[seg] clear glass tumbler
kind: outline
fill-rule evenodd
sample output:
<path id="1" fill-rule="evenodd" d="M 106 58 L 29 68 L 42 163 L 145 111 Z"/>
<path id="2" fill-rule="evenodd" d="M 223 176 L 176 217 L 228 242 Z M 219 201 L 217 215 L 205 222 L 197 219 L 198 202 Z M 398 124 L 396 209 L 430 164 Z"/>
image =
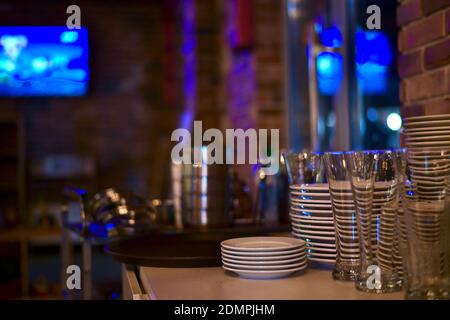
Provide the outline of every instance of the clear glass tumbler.
<path id="1" fill-rule="evenodd" d="M 406 299 L 450 299 L 450 227 L 449 223 L 450 211 L 450 204 L 448 192 L 449 186 L 450 162 L 450 149 L 430 148 L 425 149 L 413 148 L 406 151 L 403 161 L 398 162 L 404 176 L 402 194 L 403 192 L 403 206 L 406 222 L 409 250 L 407 257 L 409 268 L 406 283 Z"/>
<path id="2" fill-rule="evenodd" d="M 355 203 L 355 207 L 357 214 L 358 230 L 360 243 L 361 265 L 360 271 L 355 282 L 357 289 L 367 292 L 376 293 L 384 293 L 397 291 L 401 289 L 402 283 L 396 271 L 397 227 L 398 197 L 398 189 L 397 176 L 395 170 L 395 153 L 391 151 L 356 151 L 345 154 L 347 161 Z"/>
<path id="3" fill-rule="evenodd" d="M 329 152 L 325 154 L 326 168 L 332 205 L 333 216 L 335 228 L 336 246 L 337 251 L 335 267 L 332 273 L 334 280 L 352 281 L 356 280 L 360 267 L 359 240 L 357 226 L 357 222 L 351 185 L 351 178 L 347 166 L 346 158 L 344 152 Z"/>

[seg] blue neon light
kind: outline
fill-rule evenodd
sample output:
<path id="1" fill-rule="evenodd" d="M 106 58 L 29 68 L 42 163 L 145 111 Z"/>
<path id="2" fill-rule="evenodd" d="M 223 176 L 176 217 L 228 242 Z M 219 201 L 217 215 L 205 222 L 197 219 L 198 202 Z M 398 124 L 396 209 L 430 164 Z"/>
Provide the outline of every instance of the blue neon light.
<path id="1" fill-rule="evenodd" d="M 325 29 L 322 31 L 321 36 L 322 44 L 325 46 L 334 48 L 338 48 L 342 46 L 343 40 L 342 34 L 339 29 L 339 28 L 334 26 Z"/>
<path id="2" fill-rule="evenodd" d="M 357 75 L 360 87 L 365 94 L 375 94 L 384 92 L 386 90 L 389 66 L 392 62 L 392 54 L 387 37 L 383 32 L 375 31 L 358 31 L 356 37 L 356 46 L 357 50 L 356 54 L 357 70 Z"/>
<path id="3" fill-rule="evenodd" d="M 388 74 L 390 65 L 392 64 L 393 56 L 387 36 L 383 32 L 377 31 L 358 31 L 356 35 L 356 51 L 357 77 L 360 89 L 366 94 L 376 94 L 384 92 L 387 87 Z M 322 52 L 317 56 L 316 61 L 317 74 L 319 91 L 324 95 L 334 95 L 338 91 L 342 77 L 342 58 L 339 53 L 329 52 Z M 342 46 L 342 35 L 340 31 L 337 27 L 332 27 L 321 30 L 321 36 L 322 44 L 327 47 L 338 48 Z"/>
<path id="4" fill-rule="evenodd" d="M 338 90 L 340 86 L 343 75 L 343 64 L 342 57 L 340 54 L 332 52 L 321 52 L 317 57 L 316 61 L 319 91 L 325 95 L 331 95 L 335 94 Z"/>

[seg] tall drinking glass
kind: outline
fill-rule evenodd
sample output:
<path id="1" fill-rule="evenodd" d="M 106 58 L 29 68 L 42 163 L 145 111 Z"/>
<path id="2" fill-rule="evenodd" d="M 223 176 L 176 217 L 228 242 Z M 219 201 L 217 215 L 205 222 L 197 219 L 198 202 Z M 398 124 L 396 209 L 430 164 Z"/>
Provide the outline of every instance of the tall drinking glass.
<path id="1" fill-rule="evenodd" d="M 395 154 L 391 151 L 355 151 L 346 154 L 348 166 L 357 215 L 361 260 L 361 268 L 355 283 L 357 289 L 367 292 L 376 293 L 384 293 L 397 291 L 401 289 L 401 281 L 396 271 L 396 236 L 398 200 L 398 187 L 395 170 Z"/>
<path id="2" fill-rule="evenodd" d="M 411 299 L 450 299 L 450 276 L 449 271 L 450 229 L 449 224 L 450 208 L 448 191 L 450 168 L 450 154 L 449 149 L 431 148 L 424 149 L 415 148 L 406 150 L 403 161 L 399 162 L 404 177 L 403 194 L 403 205 L 406 221 L 407 233 L 409 245 L 408 263 L 409 269 L 406 284 L 406 298 Z"/>
<path id="3" fill-rule="evenodd" d="M 332 274 L 334 280 L 355 281 L 360 268 L 359 242 L 356 217 L 350 177 L 347 167 L 346 157 L 344 152 L 330 152 L 325 154 L 325 161 L 332 205 L 333 216 L 335 228 L 336 246 L 337 250 L 335 267 Z"/>

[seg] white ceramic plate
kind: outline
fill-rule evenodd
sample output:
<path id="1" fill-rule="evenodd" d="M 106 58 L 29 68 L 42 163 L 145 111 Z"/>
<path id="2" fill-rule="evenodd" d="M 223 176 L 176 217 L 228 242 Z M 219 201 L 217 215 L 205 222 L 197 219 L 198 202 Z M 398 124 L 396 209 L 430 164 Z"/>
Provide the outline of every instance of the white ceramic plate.
<path id="1" fill-rule="evenodd" d="M 294 207 L 291 206 L 290 209 L 296 212 L 307 213 L 315 213 L 326 214 L 330 214 L 331 216 L 332 212 L 329 210 L 307 210 Z"/>
<path id="2" fill-rule="evenodd" d="M 322 240 L 335 241 L 335 237 L 333 236 L 334 237 L 328 236 L 330 237 L 324 236 L 312 235 L 308 235 L 304 233 L 301 233 L 293 231 L 292 230 L 292 234 L 297 237 L 303 239 Z"/>
<path id="3" fill-rule="evenodd" d="M 326 253 L 336 253 L 336 247 L 310 247 L 308 246 L 307 252 L 311 252 Z"/>
<path id="4" fill-rule="evenodd" d="M 312 250 L 319 250 L 319 251 L 325 248 L 335 249 L 336 247 L 335 241 L 329 241 L 329 243 L 317 242 L 313 240 L 309 242 L 308 243 L 308 248 L 307 250 L 311 249 Z"/>
<path id="5" fill-rule="evenodd" d="M 228 263 L 224 261 L 223 260 L 223 265 L 226 267 L 237 269 L 242 270 L 240 269 L 247 270 L 269 271 L 276 270 L 283 270 L 306 266 L 307 262 L 306 255 L 303 261 L 302 261 L 295 263 L 288 264 L 282 265 L 254 265 L 240 264 Z"/>
<path id="6" fill-rule="evenodd" d="M 292 227 L 303 229 L 320 230 L 326 231 L 324 230 L 334 231 L 335 230 L 334 225 L 313 225 L 301 223 L 297 223 L 293 222 L 291 223 Z"/>
<path id="7" fill-rule="evenodd" d="M 307 204 L 315 203 L 320 204 L 330 204 L 331 202 L 331 200 L 329 199 L 309 199 L 303 198 L 296 196 L 291 195 L 290 198 L 292 202 L 292 200 L 300 202 Z"/>
<path id="8" fill-rule="evenodd" d="M 293 227 L 291 229 L 297 233 L 304 235 L 312 235 L 327 236 L 334 237 L 335 235 L 335 234 L 334 230 L 330 231 L 331 230 L 313 230 L 301 228 Z"/>
<path id="9" fill-rule="evenodd" d="M 287 237 L 245 237 L 241 238 L 229 239 L 221 242 L 221 246 L 224 248 L 237 251 L 245 251 L 260 252 L 283 251 L 300 248 L 304 247 L 305 243 L 296 239 L 291 238 Z"/>
<path id="10" fill-rule="evenodd" d="M 298 219 L 305 220 L 322 221 L 331 221 L 332 223 L 333 219 L 332 214 L 328 215 L 330 216 L 316 215 L 309 215 L 299 214 L 298 212 L 292 211 L 291 210 L 290 216 L 293 220 Z"/>
<path id="11" fill-rule="evenodd" d="M 298 207 L 303 207 L 311 209 L 318 208 L 323 208 L 327 209 L 331 208 L 331 202 L 326 204 L 320 203 L 306 203 L 302 201 L 296 200 L 291 200 L 291 205 L 294 205 Z"/>
<path id="12" fill-rule="evenodd" d="M 237 273 L 240 276 L 244 278 L 256 280 L 263 280 L 276 279 L 286 277 L 298 271 L 299 271 L 303 270 L 307 268 L 307 265 L 304 266 L 286 270 L 274 271 L 253 271 L 231 268 L 223 266 L 225 270 Z"/>
<path id="13" fill-rule="evenodd" d="M 298 259 L 298 257 L 301 257 L 305 255 L 306 249 L 303 250 L 293 254 L 284 255 L 266 256 L 246 256 L 238 255 L 227 253 L 222 250 L 221 255 L 226 258 L 239 261 L 250 261 L 254 262 L 265 261 L 267 262 L 272 261 L 289 260 L 294 259 Z"/>
<path id="14" fill-rule="evenodd" d="M 316 198 L 319 200 L 319 199 L 322 201 L 327 200 L 330 198 L 330 194 L 328 193 L 304 193 L 291 191 L 291 196 L 299 197 Z"/>
<path id="15" fill-rule="evenodd" d="M 329 189 L 328 183 L 320 183 L 316 184 L 309 184 L 291 185 L 290 188 L 292 190 L 314 190 L 328 192 L 328 187 Z"/>
<path id="16" fill-rule="evenodd" d="M 291 250 L 281 251 L 258 252 L 252 251 L 238 251 L 227 249 L 222 247 L 221 249 L 222 253 L 225 253 L 230 255 L 239 256 L 245 256 L 264 257 L 268 257 L 283 256 L 295 254 L 298 254 L 305 251 L 305 247 L 300 248 Z M 298 239 L 296 240 L 300 240 L 302 239 Z"/>
<path id="17" fill-rule="evenodd" d="M 315 226 L 319 227 L 324 226 L 334 227 L 334 224 L 333 219 L 326 220 L 322 220 L 302 219 L 294 219 L 292 216 L 291 218 L 291 223 L 299 225 L 299 224 L 307 226 Z"/>
<path id="18" fill-rule="evenodd" d="M 243 260 L 239 259 L 229 258 L 223 255 L 222 256 L 222 260 L 227 263 L 234 264 L 254 265 L 258 266 L 265 265 L 283 265 L 297 263 L 303 262 L 306 258 L 306 253 L 291 259 L 273 260 Z"/>
<path id="19" fill-rule="evenodd" d="M 335 259 L 336 257 L 336 253 L 321 253 L 314 251 L 307 254 L 309 255 L 307 256 L 311 257 L 326 258 L 331 259 Z"/>
<path id="20" fill-rule="evenodd" d="M 322 263 L 327 264 L 334 265 L 336 263 L 335 259 L 328 259 L 313 257 L 308 257 L 308 260 Z"/>

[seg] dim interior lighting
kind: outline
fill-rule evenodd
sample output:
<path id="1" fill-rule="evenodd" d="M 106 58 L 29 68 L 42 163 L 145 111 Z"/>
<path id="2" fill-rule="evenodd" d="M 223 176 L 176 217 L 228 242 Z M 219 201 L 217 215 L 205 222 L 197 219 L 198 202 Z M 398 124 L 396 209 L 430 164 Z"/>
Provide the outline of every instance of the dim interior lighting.
<path id="1" fill-rule="evenodd" d="M 323 94 L 328 95 L 332 95 L 336 93 L 340 86 L 343 74 L 343 68 L 342 57 L 340 54 L 332 52 L 322 52 L 317 56 L 316 61 L 318 79 L 318 83 L 319 91 Z"/>
<path id="2" fill-rule="evenodd" d="M 334 78 L 339 77 L 342 72 L 342 59 L 339 54 L 330 52 L 323 52 L 318 55 L 317 60 L 317 64 L 318 76 L 326 78 Z"/>
<path id="3" fill-rule="evenodd" d="M 378 115 L 378 111 L 374 108 L 372 107 L 368 108 L 368 109 L 366 113 L 368 120 L 372 122 L 376 122 L 377 121 L 379 116 Z"/>
<path id="4" fill-rule="evenodd" d="M 390 113 L 386 119 L 386 123 L 389 129 L 393 131 L 397 131 L 401 128 L 402 124 L 402 120 L 399 114 L 394 112 L 395 113 Z"/>
<path id="5" fill-rule="evenodd" d="M 328 115 L 327 120 L 327 126 L 333 128 L 331 127 L 335 127 L 336 121 L 336 117 L 334 112 L 330 112 Z"/>
<path id="6" fill-rule="evenodd" d="M 389 67 L 392 61 L 392 54 L 387 36 L 383 32 L 377 31 L 358 31 L 356 35 L 356 49 L 357 75 L 359 83 L 363 91 L 367 94 L 375 94 L 383 92 L 386 88 L 387 84 L 387 78 Z"/>
<path id="7" fill-rule="evenodd" d="M 300 17 L 301 12 L 301 8 L 299 8 L 300 2 L 299 0 L 288 0 L 287 2 L 287 6 L 288 16 L 294 19 Z"/>
<path id="8" fill-rule="evenodd" d="M 371 62 L 380 65 L 387 66 L 391 64 L 392 59 L 392 55 L 389 44 L 389 41 L 387 37 L 383 32 L 379 31 L 358 31 L 356 35 L 356 48 L 357 46 L 356 59 L 358 64 L 363 64 L 367 62 Z"/>
<path id="9" fill-rule="evenodd" d="M 327 47 L 336 48 L 338 48 L 342 46 L 343 40 L 342 35 L 338 27 L 333 26 L 325 29 L 322 31 L 321 36 L 322 44 Z"/>

